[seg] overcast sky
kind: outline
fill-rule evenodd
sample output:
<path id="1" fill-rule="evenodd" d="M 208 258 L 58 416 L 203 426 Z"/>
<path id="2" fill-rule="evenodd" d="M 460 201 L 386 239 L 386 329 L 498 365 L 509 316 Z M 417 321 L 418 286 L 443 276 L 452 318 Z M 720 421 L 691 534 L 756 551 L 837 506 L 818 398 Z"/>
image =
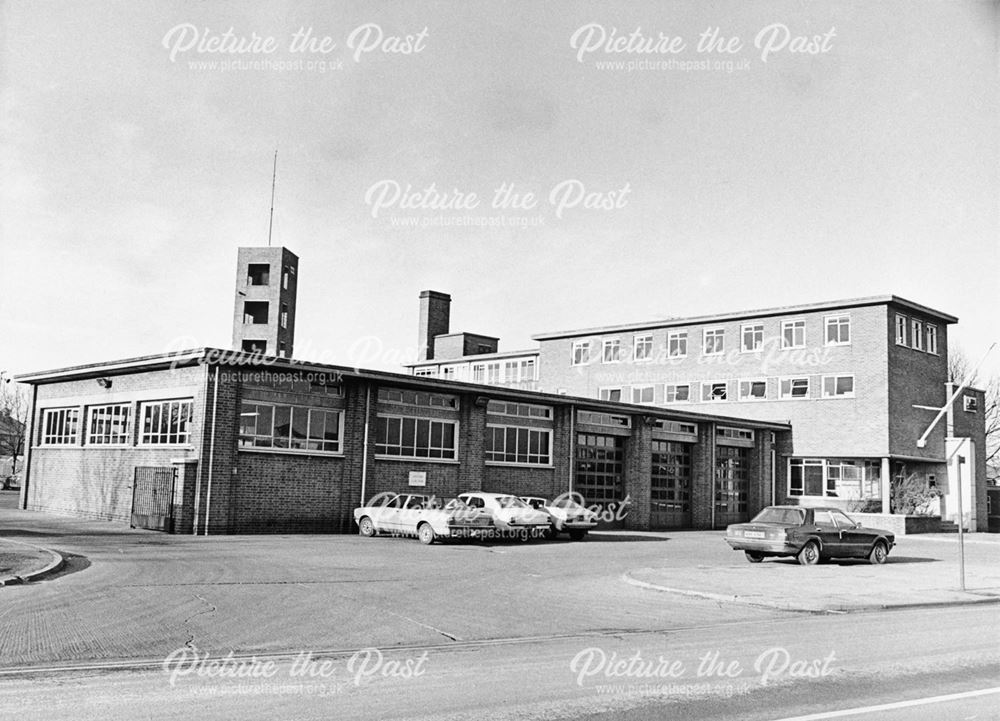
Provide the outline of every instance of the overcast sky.
<path id="1" fill-rule="evenodd" d="M 0 368 L 15 373 L 206 345 L 229 347 L 237 246 L 267 244 L 273 152 L 279 151 L 273 239 L 301 256 L 296 357 L 394 370 L 415 356 L 418 293 L 431 288 L 453 296 L 452 329 L 499 335 L 502 350 L 533 346 L 530 335 L 545 331 L 892 293 L 959 316 L 950 338 L 977 358 L 1000 333 L 998 279 L 998 15 L 996 2 L 619 2 L 405 2 L 269 3 L 251 10 L 236 2 L 129 2 L 5 2 L 2 7 Z M 498 186 L 534 195 L 534 207 L 493 207 Z M 721 41 L 712 52 L 698 52 L 701 33 L 717 26 Z M 293 37 L 311 28 L 315 44 L 293 52 Z M 459 205 L 445 210 L 400 207 L 435 202 Z M 491 226 L 441 226 L 455 221 L 497 223 Z"/>

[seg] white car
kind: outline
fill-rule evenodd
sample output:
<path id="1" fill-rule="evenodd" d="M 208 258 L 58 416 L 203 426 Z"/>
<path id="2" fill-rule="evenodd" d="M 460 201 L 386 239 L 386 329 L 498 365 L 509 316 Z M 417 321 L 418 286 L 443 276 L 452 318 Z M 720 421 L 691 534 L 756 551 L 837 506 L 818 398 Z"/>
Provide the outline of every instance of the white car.
<path id="1" fill-rule="evenodd" d="M 458 495 L 458 499 L 471 507 L 488 512 L 497 531 L 508 534 L 520 534 L 526 539 L 531 535 L 537 535 L 545 532 L 550 526 L 550 520 L 547 513 L 532 508 L 518 497 L 508 494 L 481 492 L 469 492 Z"/>
<path id="2" fill-rule="evenodd" d="M 545 511 L 550 519 L 551 536 L 555 536 L 561 532 L 567 532 L 573 541 L 582 540 L 590 530 L 597 526 L 598 513 L 583 506 L 583 497 L 575 493 L 567 493 L 559 496 L 551 502 L 541 497 L 521 497 L 522 500 L 535 509 Z"/>
<path id="3" fill-rule="evenodd" d="M 436 538 L 457 538 L 489 535 L 492 528 L 492 519 L 490 514 L 470 507 L 458 499 L 444 500 L 421 494 L 400 494 L 386 493 L 375 497 L 367 505 L 354 509 L 353 515 L 361 536 L 369 537 L 382 533 L 410 536 L 415 536 L 424 544 L 433 543 Z"/>

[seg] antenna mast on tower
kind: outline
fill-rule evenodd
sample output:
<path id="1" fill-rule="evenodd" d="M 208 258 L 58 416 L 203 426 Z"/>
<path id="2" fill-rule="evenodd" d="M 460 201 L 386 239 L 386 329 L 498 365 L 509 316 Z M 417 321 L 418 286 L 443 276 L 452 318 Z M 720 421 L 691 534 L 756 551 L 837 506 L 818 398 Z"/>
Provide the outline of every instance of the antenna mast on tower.
<path id="1" fill-rule="evenodd" d="M 274 200 L 275 193 L 276 175 L 277 149 L 276 147 L 274 158 L 272 180 L 272 189 L 268 238 L 268 247 L 271 247 L 271 243 L 273 222 Z"/>

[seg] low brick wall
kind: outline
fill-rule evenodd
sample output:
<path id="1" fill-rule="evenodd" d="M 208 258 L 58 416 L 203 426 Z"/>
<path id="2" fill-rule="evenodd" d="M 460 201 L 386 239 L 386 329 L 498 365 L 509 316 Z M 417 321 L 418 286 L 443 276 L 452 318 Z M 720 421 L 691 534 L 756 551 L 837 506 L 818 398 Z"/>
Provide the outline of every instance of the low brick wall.
<path id="1" fill-rule="evenodd" d="M 871 513 L 851 513 L 850 516 L 856 521 L 866 527 L 887 530 L 899 535 L 939 532 L 941 520 L 940 516 L 903 515 Z"/>

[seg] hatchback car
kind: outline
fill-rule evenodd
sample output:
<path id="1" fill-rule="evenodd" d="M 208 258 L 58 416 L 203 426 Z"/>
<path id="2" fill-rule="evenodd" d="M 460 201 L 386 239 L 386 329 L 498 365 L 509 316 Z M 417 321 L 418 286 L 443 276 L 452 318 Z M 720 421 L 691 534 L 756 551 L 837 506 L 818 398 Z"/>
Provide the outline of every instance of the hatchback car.
<path id="1" fill-rule="evenodd" d="M 821 559 L 838 558 L 866 558 L 873 564 L 883 564 L 894 545 L 894 534 L 888 531 L 861 526 L 839 509 L 821 507 L 811 508 L 796 506 L 771 506 L 764 509 L 749 522 L 728 526 L 725 540 L 735 550 L 743 550 L 751 563 L 759 563 L 766 557 L 796 557 L 801 565 L 816 565 Z"/>

